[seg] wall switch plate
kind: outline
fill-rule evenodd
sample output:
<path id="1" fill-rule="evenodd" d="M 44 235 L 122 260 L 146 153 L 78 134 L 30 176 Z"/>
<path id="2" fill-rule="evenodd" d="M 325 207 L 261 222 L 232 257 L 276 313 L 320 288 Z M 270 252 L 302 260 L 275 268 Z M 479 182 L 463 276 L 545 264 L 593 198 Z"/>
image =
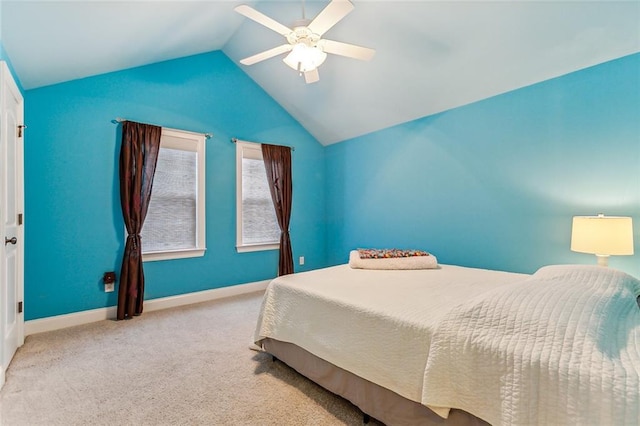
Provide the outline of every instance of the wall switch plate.
<path id="1" fill-rule="evenodd" d="M 113 292 L 115 288 L 115 283 L 105 283 L 105 292 Z"/>
<path id="2" fill-rule="evenodd" d="M 299 259 L 299 265 L 304 265 L 305 263 L 305 258 L 304 256 L 300 256 Z"/>

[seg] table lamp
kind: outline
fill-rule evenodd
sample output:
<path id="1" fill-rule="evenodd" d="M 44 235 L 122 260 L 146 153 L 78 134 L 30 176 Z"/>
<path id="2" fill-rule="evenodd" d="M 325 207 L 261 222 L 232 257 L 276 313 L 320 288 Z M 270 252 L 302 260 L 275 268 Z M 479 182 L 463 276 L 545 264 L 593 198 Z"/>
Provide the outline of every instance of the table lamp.
<path id="1" fill-rule="evenodd" d="M 571 250 L 577 252 L 595 254 L 597 258 L 597 264 L 601 266 L 608 266 L 608 257 L 611 255 L 633 255 L 634 251 L 633 242 L 633 230 L 631 217 L 625 217 L 605 216 L 601 213 L 596 216 L 577 216 L 573 217 L 571 244 Z"/>

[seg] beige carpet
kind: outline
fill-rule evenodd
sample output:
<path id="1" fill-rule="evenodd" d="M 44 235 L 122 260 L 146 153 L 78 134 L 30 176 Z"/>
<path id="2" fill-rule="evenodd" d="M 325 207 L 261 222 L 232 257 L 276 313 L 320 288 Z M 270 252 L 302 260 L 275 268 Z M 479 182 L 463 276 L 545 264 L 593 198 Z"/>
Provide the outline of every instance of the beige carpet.
<path id="1" fill-rule="evenodd" d="M 280 362 L 272 362 L 269 355 L 248 350 L 262 297 L 262 292 L 146 314 L 129 321 L 105 321 L 29 336 L 17 353 L 7 372 L 6 384 L 0 393 L 0 425 L 12 425 L 362 425 L 362 414 L 356 407 L 307 380 Z"/>

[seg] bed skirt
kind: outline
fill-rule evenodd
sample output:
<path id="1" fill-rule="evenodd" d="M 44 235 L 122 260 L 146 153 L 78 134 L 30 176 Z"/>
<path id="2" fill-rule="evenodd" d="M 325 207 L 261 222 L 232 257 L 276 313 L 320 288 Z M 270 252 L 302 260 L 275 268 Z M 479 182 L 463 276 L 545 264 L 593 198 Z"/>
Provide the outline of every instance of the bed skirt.
<path id="1" fill-rule="evenodd" d="M 350 401 L 368 415 L 390 426 L 461 425 L 487 426 L 488 423 L 462 410 L 452 409 L 448 418 L 444 419 L 425 406 L 405 398 L 385 388 L 368 381 L 354 374 L 340 368 L 320 358 L 293 344 L 267 338 L 262 341 L 263 349 L 285 363 L 298 372 L 328 390 Z"/>

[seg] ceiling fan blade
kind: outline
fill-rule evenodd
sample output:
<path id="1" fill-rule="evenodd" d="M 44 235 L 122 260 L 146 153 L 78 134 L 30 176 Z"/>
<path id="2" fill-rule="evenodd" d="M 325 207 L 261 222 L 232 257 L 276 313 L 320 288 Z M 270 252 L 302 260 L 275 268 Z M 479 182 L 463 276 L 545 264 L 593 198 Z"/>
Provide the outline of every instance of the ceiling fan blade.
<path id="1" fill-rule="evenodd" d="M 366 61 L 371 60 L 375 54 L 375 50 L 373 49 L 355 45 L 326 39 L 321 39 L 318 44 L 326 53 L 329 53 Z"/>
<path id="2" fill-rule="evenodd" d="M 314 83 L 318 81 L 319 81 L 319 73 L 317 68 L 312 69 L 314 70 L 308 71 L 304 73 L 305 81 L 307 84 Z"/>
<path id="3" fill-rule="evenodd" d="M 239 61 L 244 65 L 252 65 L 256 63 L 273 57 L 291 50 L 293 46 L 289 44 L 284 44 L 268 50 L 267 50 L 249 57 L 245 58 Z"/>
<path id="4" fill-rule="evenodd" d="M 332 0 L 313 20 L 308 26 L 308 27 L 312 32 L 321 36 L 341 20 L 350 12 L 354 9 L 354 5 L 347 0 Z"/>
<path id="5" fill-rule="evenodd" d="M 293 31 L 291 29 L 276 21 L 247 5 L 240 5 L 233 9 L 239 13 L 272 30 L 286 37 L 288 35 Z"/>

